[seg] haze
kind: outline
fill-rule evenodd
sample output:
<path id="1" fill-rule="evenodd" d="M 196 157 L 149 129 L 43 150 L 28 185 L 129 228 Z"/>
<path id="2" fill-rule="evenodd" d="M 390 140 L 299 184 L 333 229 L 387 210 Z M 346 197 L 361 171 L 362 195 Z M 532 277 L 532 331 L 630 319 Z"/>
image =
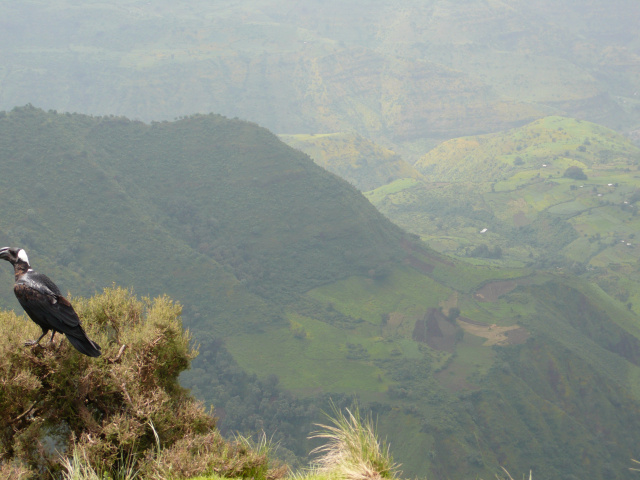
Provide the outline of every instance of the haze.
<path id="1" fill-rule="evenodd" d="M 409 154 L 444 138 L 503 130 L 553 113 L 586 119 L 627 132 L 635 128 L 640 117 L 638 91 L 640 83 L 640 46 L 636 29 L 640 22 L 640 5 L 635 0 L 545 1 L 537 2 L 425 1 L 194 1 L 190 2 L 146 1 L 81 2 L 59 1 L 3 2 L 0 6 L 0 108 L 8 109 L 29 103 L 41 108 L 84 113 L 122 115 L 145 121 L 169 119 L 198 112 L 213 112 L 254 121 L 278 133 L 318 133 L 353 131 Z"/>

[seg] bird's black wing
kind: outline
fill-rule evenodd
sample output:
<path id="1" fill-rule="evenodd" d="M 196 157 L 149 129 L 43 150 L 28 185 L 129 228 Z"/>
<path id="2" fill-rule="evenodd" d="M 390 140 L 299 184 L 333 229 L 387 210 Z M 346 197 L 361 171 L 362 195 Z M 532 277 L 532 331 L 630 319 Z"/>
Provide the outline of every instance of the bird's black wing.
<path id="1" fill-rule="evenodd" d="M 20 277 L 16 283 L 22 283 L 44 294 L 51 295 L 57 297 L 62 295 L 60 290 L 54 282 L 46 275 L 30 270 L 29 270 Z"/>
<path id="2" fill-rule="evenodd" d="M 32 320 L 43 328 L 53 329 L 59 332 L 67 333 L 79 326 L 79 318 L 68 300 L 61 295 L 57 286 L 45 275 L 34 272 L 28 272 L 15 283 L 14 291 L 18 301 Z"/>
<path id="3" fill-rule="evenodd" d="M 14 287 L 14 291 L 19 302 L 32 320 L 41 327 L 45 333 L 49 330 L 64 333 L 71 344 L 80 352 L 91 357 L 97 357 L 101 355 L 101 347 L 90 339 L 80 324 L 79 318 L 68 300 L 60 295 L 52 295 L 51 289 L 45 285 L 27 281 L 23 283 L 19 280 Z"/>

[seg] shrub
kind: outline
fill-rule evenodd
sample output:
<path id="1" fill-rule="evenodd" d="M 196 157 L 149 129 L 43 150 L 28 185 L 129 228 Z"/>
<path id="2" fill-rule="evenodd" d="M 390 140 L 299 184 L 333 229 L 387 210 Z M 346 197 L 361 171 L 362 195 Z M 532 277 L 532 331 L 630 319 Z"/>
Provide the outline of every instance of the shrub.
<path id="1" fill-rule="evenodd" d="M 587 176 L 581 168 L 577 166 L 571 166 L 567 168 L 563 174 L 563 177 L 570 178 L 578 180 L 586 180 Z"/>
<path id="2" fill-rule="evenodd" d="M 34 472 L 27 467 L 23 465 L 18 462 L 12 462 L 10 463 L 0 463 L 0 478 L 4 479 L 15 480 L 25 480 L 33 478 Z"/>
<path id="3" fill-rule="evenodd" d="M 245 438 L 241 438 L 236 441 L 230 442 L 226 440 L 215 430 L 205 435 L 190 435 L 183 438 L 167 449 L 161 450 L 156 461 L 146 463 L 142 468 L 142 477 L 158 479 L 175 478 L 191 478 L 197 475 L 210 474 L 231 478 L 247 478 L 259 480 L 274 480 L 285 476 L 288 472 L 288 468 L 284 465 L 280 465 L 273 469 L 269 464 L 269 447 L 258 448 Z"/>
<path id="4" fill-rule="evenodd" d="M 23 346 L 24 340 L 36 334 L 37 326 L 10 312 L 0 312 L 3 331 L 0 342 L 0 457 L 2 472 L 10 465 L 20 465 L 33 470 L 40 479 L 83 468 L 98 473 L 101 479 L 104 474 L 113 475 L 126 469 L 152 473 L 172 469 L 171 463 L 189 454 L 191 446 L 210 442 L 218 447 L 203 451 L 202 472 L 193 467 L 188 474 L 207 473 L 217 461 L 222 464 L 232 456 L 236 466 L 229 472 L 234 476 L 255 476 L 255 465 L 267 466 L 267 458 L 254 456 L 222 439 L 215 429 L 215 419 L 178 384 L 178 374 L 188 368 L 197 351 L 190 345 L 189 331 L 183 331 L 180 316 L 182 308 L 167 297 L 136 299 L 129 290 L 113 287 L 92 298 L 72 300 L 86 330 L 103 348 L 101 357 L 95 359 L 79 354 L 64 338 L 53 346 L 28 348 Z M 249 462 L 253 467 L 244 469 L 243 462 Z M 69 455 L 71 459 L 64 460 L 60 455 Z"/>

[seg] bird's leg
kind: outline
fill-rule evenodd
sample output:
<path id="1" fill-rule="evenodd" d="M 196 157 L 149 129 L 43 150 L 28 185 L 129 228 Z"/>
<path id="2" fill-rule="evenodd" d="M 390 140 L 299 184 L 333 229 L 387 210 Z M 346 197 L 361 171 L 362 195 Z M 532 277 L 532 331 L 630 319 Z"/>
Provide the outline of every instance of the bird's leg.
<path id="1" fill-rule="evenodd" d="M 43 334 L 36 340 L 30 340 L 26 341 L 24 345 L 27 346 L 32 346 L 39 345 L 40 340 L 48 333 L 48 329 L 47 331 L 43 331 Z"/>
<path id="2" fill-rule="evenodd" d="M 54 329 L 53 332 L 49 341 L 47 342 L 46 347 L 50 347 L 53 348 L 57 351 L 55 348 L 54 337 L 56 333 L 56 332 Z"/>

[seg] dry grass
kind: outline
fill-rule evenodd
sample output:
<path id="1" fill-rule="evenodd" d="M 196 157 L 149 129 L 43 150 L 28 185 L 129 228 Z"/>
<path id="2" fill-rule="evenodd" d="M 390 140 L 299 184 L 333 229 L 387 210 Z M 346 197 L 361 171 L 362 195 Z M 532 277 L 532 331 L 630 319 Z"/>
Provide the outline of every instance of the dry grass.
<path id="1" fill-rule="evenodd" d="M 514 480 L 512 476 L 509 473 L 504 467 L 501 467 L 507 476 L 507 479 L 503 479 L 496 474 L 496 479 L 499 480 Z M 532 480 L 532 473 L 530 470 L 529 479 L 530 480 Z M 524 480 L 524 475 L 523 478 Z"/>
<path id="2" fill-rule="evenodd" d="M 104 472 L 100 472 L 93 466 L 89 462 L 86 451 L 82 447 L 75 445 L 71 456 L 61 457 L 61 463 L 64 469 L 62 472 L 62 480 L 103 480 L 110 477 L 114 480 L 135 480 L 138 476 L 138 472 L 133 468 L 132 461 L 125 465 L 117 472 L 109 476 Z"/>
<path id="3" fill-rule="evenodd" d="M 332 424 L 328 425 L 318 424 L 321 430 L 312 434 L 310 438 L 327 440 L 325 444 L 314 449 L 311 453 L 320 454 L 314 463 L 318 473 L 337 478 L 353 480 L 390 479 L 397 478 L 399 466 L 394 462 L 388 445 L 378 440 L 374 424 L 370 417 L 362 418 L 357 407 L 352 411 L 347 409 L 346 414 L 334 407 L 334 416 L 328 416 Z"/>
<path id="4" fill-rule="evenodd" d="M 182 479 L 194 477 L 198 475 L 217 476 L 229 478 L 250 478 L 256 480 L 274 480 L 285 477 L 287 470 L 286 466 L 271 466 L 267 454 L 252 450 L 248 445 L 241 442 L 231 442 L 225 439 L 215 430 L 205 435 L 186 436 L 170 447 L 162 450 L 153 461 L 147 462 L 142 468 L 141 477 L 147 479 L 163 480 L 168 478 Z"/>
<path id="5" fill-rule="evenodd" d="M 7 480 L 27 480 L 33 477 L 33 471 L 27 467 L 21 464 L 14 462 L 9 463 L 0 463 L 0 478 Z"/>

